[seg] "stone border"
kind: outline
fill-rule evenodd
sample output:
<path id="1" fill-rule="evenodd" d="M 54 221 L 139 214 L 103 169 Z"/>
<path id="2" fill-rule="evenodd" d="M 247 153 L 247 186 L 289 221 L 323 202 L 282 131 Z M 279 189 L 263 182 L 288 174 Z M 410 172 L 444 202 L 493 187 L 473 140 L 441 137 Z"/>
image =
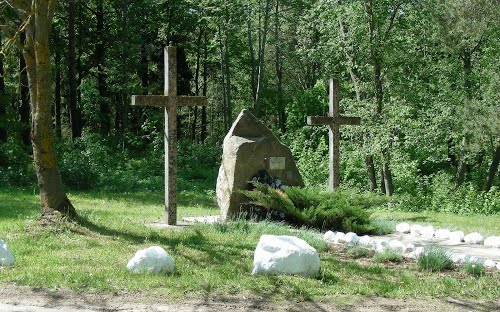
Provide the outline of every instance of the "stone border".
<path id="1" fill-rule="evenodd" d="M 400 253 L 403 257 L 411 259 L 416 259 L 424 252 L 424 247 L 416 245 L 412 243 L 405 243 L 396 239 L 386 239 L 374 238 L 367 235 L 359 237 L 356 233 L 352 232 L 347 233 L 327 231 L 322 238 L 328 243 L 346 245 L 358 245 L 379 252 L 390 250 Z M 482 244 L 486 247 L 496 248 L 500 248 L 500 236 L 491 236 L 485 239 L 477 232 L 474 232 L 466 235 L 461 231 L 451 231 L 447 229 L 439 229 L 435 230 L 433 226 L 422 226 L 418 224 L 411 225 L 404 222 L 396 226 L 396 233 L 402 233 L 412 235 L 415 237 L 421 237 L 425 240 L 421 244 L 428 244 L 433 242 L 429 240 L 434 238 L 444 240 L 450 244 L 455 245 L 466 243 L 476 245 Z M 461 253 L 451 253 L 451 259 L 454 264 L 476 263 L 480 263 L 487 269 L 498 269 L 500 272 L 500 263 L 488 258 L 485 259 L 478 256 Z"/>

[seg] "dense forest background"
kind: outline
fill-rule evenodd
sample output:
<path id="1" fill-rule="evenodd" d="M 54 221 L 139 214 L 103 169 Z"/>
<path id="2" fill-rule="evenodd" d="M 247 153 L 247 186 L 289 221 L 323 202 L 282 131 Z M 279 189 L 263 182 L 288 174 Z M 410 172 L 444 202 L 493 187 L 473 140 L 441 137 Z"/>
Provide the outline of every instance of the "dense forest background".
<path id="1" fill-rule="evenodd" d="M 170 43 L 178 47 L 178 94 L 208 96 L 209 107 L 184 107 L 178 109 L 179 163 L 179 190 L 200 187 L 213 191 L 225 133 L 241 109 L 248 108 L 263 121 L 291 148 L 306 183 L 312 186 L 325 186 L 328 173 L 328 128 L 306 126 L 306 116 L 327 114 L 328 108 L 327 84 L 330 78 L 340 79 L 341 88 L 341 109 L 343 114 L 362 117 L 362 126 L 346 126 L 341 128 L 341 187 L 361 192 L 381 193 L 391 197 L 390 204 L 401 209 L 491 213 L 500 213 L 499 168 L 500 146 L 500 6 L 497 0 L 196 0 L 69 0 L 58 3 L 50 35 L 53 90 L 53 125 L 63 182 L 71 189 L 113 191 L 159 191 L 163 189 L 163 111 L 152 108 L 130 107 L 132 94 L 161 94 L 163 86 L 163 47 Z M 5 1 L 0 9 L 2 54 L 0 64 L 0 185 L 36 186 L 36 180 L 31 153 L 29 94 L 25 62 L 20 49 L 25 40 L 24 23 Z"/>

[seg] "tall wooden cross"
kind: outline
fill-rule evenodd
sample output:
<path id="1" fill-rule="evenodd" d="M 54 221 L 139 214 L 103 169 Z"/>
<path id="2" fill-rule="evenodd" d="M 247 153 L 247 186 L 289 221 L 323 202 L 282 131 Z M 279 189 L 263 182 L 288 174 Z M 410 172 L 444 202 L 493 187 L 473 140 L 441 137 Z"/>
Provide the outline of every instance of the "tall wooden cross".
<path id="1" fill-rule="evenodd" d="M 207 98 L 200 96 L 177 96 L 177 63 L 176 48 L 172 46 L 168 46 L 164 48 L 164 74 L 165 78 L 164 89 L 164 95 L 132 95 L 132 105 L 143 106 L 152 106 L 164 108 L 164 148 L 165 154 L 164 158 L 165 166 L 165 220 L 168 225 L 176 225 L 177 221 L 176 192 L 177 162 L 177 114 L 176 110 L 178 106 L 207 106 Z"/>
<path id="2" fill-rule="evenodd" d="M 340 181 L 340 151 L 339 147 L 340 139 L 340 125 L 359 125 L 361 120 L 360 117 L 346 117 L 340 115 L 339 106 L 339 81 L 331 79 L 329 83 L 329 112 L 328 116 L 311 116 L 307 117 L 307 125 L 329 125 L 329 191 L 333 191 L 339 187 Z"/>

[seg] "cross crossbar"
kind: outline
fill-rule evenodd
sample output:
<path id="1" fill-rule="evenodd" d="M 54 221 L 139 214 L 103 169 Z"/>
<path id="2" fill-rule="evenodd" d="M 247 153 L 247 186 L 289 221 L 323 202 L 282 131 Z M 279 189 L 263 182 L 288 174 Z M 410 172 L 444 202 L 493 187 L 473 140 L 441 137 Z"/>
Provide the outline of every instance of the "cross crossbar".
<path id="1" fill-rule="evenodd" d="M 336 122 L 337 124 L 342 125 L 360 125 L 361 119 L 360 117 L 346 117 L 342 116 L 338 117 L 322 116 L 308 116 L 307 119 L 307 124 L 310 125 L 331 125 Z"/>

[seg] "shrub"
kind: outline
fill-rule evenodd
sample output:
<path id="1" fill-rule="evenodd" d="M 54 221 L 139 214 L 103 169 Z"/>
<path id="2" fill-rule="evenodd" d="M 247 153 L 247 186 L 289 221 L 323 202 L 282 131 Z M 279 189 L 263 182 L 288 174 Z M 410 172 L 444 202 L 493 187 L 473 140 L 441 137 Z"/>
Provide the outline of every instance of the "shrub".
<path id="1" fill-rule="evenodd" d="M 290 187 L 284 192 L 262 184 L 255 181 L 253 191 L 239 191 L 244 194 L 251 200 L 250 204 L 263 208 L 270 216 L 274 211 L 284 215 L 285 221 L 297 226 L 304 226 L 323 230 L 324 229 L 355 232 L 360 234 L 373 232 L 374 228 L 371 223 L 369 214 L 363 207 L 361 199 L 357 198 L 350 193 L 344 192 L 326 193 L 314 188 L 306 188 Z"/>
<path id="2" fill-rule="evenodd" d="M 423 252 L 419 256 L 417 260 L 418 269 L 427 271 L 438 272 L 448 270 L 453 268 L 453 262 L 451 259 L 449 252 L 440 246 L 434 245 L 430 245 L 425 247 Z"/>
<path id="3" fill-rule="evenodd" d="M 485 273 L 485 269 L 483 264 L 478 262 L 474 263 L 467 262 L 464 264 L 464 268 L 465 272 L 476 277 L 479 277 L 484 275 Z"/>
<path id="4" fill-rule="evenodd" d="M 393 250 L 385 250 L 385 251 L 377 253 L 375 253 L 374 258 L 373 256 L 374 261 L 378 262 L 389 263 L 398 263 L 402 262 L 402 255 L 399 253 Z"/>
<path id="5" fill-rule="evenodd" d="M 347 249 L 347 255 L 352 258 L 356 259 L 361 258 L 365 258 L 370 257 L 373 255 L 373 251 L 367 248 L 359 246 L 352 246 Z"/>

